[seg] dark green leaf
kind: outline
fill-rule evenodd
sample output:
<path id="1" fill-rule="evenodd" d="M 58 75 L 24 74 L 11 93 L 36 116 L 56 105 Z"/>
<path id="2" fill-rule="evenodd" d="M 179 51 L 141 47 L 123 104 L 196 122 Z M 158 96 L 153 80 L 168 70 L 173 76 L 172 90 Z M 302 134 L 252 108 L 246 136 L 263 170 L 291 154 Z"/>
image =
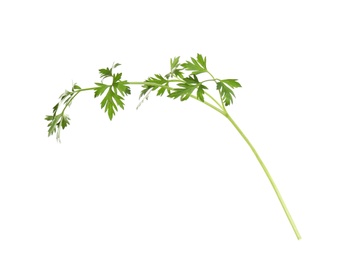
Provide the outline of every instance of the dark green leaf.
<path id="1" fill-rule="evenodd" d="M 105 69 L 99 69 L 100 74 L 100 78 L 104 78 L 102 79 L 109 77 L 113 76 L 112 75 L 112 67 L 111 69 L 107 68 L 103 68 Z"/>
<path id="2" fill-rule="evenodd" d="M 184 81 L 189 84 L 199 84 L 199 81 L 196 75 L 190 75 L 189 77 L 183 78 Z"/>
<path id="3" fill-rule="evenodd" d="M 176 77 L 183 78 L 183 74 L 182 69 L 174 69 L 173 73 Z"/>
<path id="4" fill-rule="evenodd" d="M 124 104 L 122 100 L 124 100 L 124 98 L 114 93 L 113 95 L 113 99 L 115 100 L 117 105 L 119 105 L 123 110 L 124 108 Z"/>
<path id="5" fill-rule="evenodd" d="M 129 86 L 125 84 L 129 83 L 126 81 L 122 81 L 117 83 L 116 82 L 115 87 L 120 91 L 121 95 L 125 96 L 126 95 L 131 94 L 131 90 Z"/>
<path id="6" fill-rule="evenodd" d="M 170 70 L 173 71 L 179 64 L 179 58 L 181 57 L 177 56 L 179 57 L 176 57 L 172 59 L 170 59 Z"/>
<path id="7" fill-rule="evenodd" d="M 218 83 L 217 81 L 217 90 L 219 90 L 221 98 L 225 105 L 226 106 L 231 105 L 233 101 L 233 97 L 235 96 L 232 90 L 223 83 L 224 82 L 219 81 Z"/>
<path id="8" fill-rule="evenodd" d="M 111 121 L 117 110 L 118 112 L 118 106 L 123 109 L 124 109 L 124 101 L 123 103 L 124 98 L 118 94 L 117 95 L 115 86 L 110 86 L 100 83 L 101 84 L 95 83 L 98 85 L 103 85 L 98 88 L 97 87 L 95 95 L 96 97 L 104 93 L 104 92 L 107 88 L 108 90 L 105 96 L 101 102 L 101 108 L 105 108 L 104 109 L 107 113 Z M 119 83 L 116 83 L 117 87 Z M 123 87 L 123 86 L 124 85 L 120 86 Z"/>
<path id="9" fill-rule="evenodd" d="M 197 60 L 200 65 L 205 69 L 207 69 L 206 66 L 206 57 L 204 57 L 200 54 L 197 54 Z"/>
<path id="10" fill-rule="evenodd" d="M 165 75 L 166 80 L 167 79 L 175 77 L 179 77 L 182 78 L 183 76 L 182 68 L 179 68 L 180 64 L 179 61 L 180 57 L 175 57 L 172 59 L 170 59 L 170 71 L 169 73 Z"/>
<path id="11" fill-rule="evenodd" d="M 165 92 L 166 88 L 162 87 L 161 86 L 157 92 L 157 96 L 163 96 L 163 95 Z"/>
<path id="12" fill-rule="evenodd" d="M 112 120 L 113 117 L 115 113 L 115 111 L 118 111 L 116 104 L 115 105 L 113 97 L 115 94 L 111 88 L 110 88 L 107 93 L 103 100 L 101 102 L 101 108 L 104 108 L 105 110 L 106 113 L 107 111 L 110 120 Z"/>
<path id="13" fill-rule="evenodd" d="M 94 97 L 98 97 L 98 96 L 102 95 L 107 88 L 111 87 L 111 85 L 107 85 L 102 83 L 95 83 L 98 87 L 99 85 L 99 87 L 95 89 L 95 93 Z"/>
<path id="14" fill-rule="evenodd" d="M 113 75 L 113 80 L 112 85 L 113 85 L 118 81 L 121 79 L 122 73 L 118 73 Z"/>
<path id="15" fill-rule="evenodd" d="M 70 117 L 69 119 L 68 115 L 63 114 L 63 116 L 61 118 L 61 124 L 63 130 L 69 123 L 70 125 Z"/>
<path id="16" fill-rule="evenodd" d="M 45 120 L 49 121 L 53 120 L 55 116 L 47 115 L 45 118 Z"/>
<path id="17" fill-rule="evenodd" d="M 47 116 L 45 119 L 51 122 L 48 125 L 49 129 L 48 130 L 48 136 L 52 135 L 56 132 L 60 119 L 62 115 L 63 114 L 58 114 L 60 115 L 52 116 Z"/>
<path id="18" fill-rule="evenodd" d="M 204 102 L 204 92 L 205 94 L 204 90 L 209 88 L 205 87 L 207 86 L 201 85 L 198 87 L 197 93 L 197 97 L 200 101 Z"/>
<path id="19" fill-rule="evenodd" d="M 166 78 L 159 74 L 155 74 L 154 77 L 150 77 L 145 81 L 146 85 L 141 86 L 144 88 L 141 92 L 139 98 L 140 98 L 146 95 L 149 91 L 153 91 L 158 90 L 157 92 L 157 96 L 162 96 L 164 93 L 167 86 L 168 88 L 168 81 Z"/>
<path id="20" fill-rule="evenodd" d="M 59 107 L 59 103 L 57 103 L 53 108 L 53 116 L 56 116 L 57 111 Z"/>
<path id="21" fill-rule="evenodd" d="M 155 74 L 154 76 L 156 77 L 150 77 L 144 82 L 151 83 L 160 84 L 160 85 L 164 84 L 168 82 L 168 80 L 161 75 L 159 74 Z"/>
<path id="22" fill-rule="evenodd" d="M 193 58 L 191 58 L 191 61 L 185 61 L 187 62 L 180 65 L 185 69 L 192 72 L 190 73 L 194 75 L 195 75 L 207 72 L 206 63 L 206 57 L 201 56 L 203 55 L 198 54 L 197 57 L 197 59 Z"/>
<path id="23" fill-rule="evenodd" d="M 220 80 L 223 82 L 228 85 L 232 88 L 234 88 L 241 87 L 240 83 L 237 82 L 237 79 L 223 79 L 225 80 Z"/>
<path id="24" fill-rule="evenodd" d="M 182 87 L 180 88 L 176 88 L 172 90 L 168 97 L 175 99 L 179 97 L 180 97 L 180 100 L 183 101 L 187 100 L 191 95 L 194 90 L 195 90 L 197 86 L 195 85 L 190 85 L 182 83 L 179 83 L 178 86 Z"/>
<path id="25" fill-rule="evenodd" d="M 182 83 L 178 83 L 177 85 L 182 88 L 177 88 L 172 90 L 168 97 L 174 98 L 174 99 L 179 97 L 183 101 L 188 99 L 195 89 L 198 89 L 197 94 L 198 99 L 202 101 L 204 101 L 204 96 L 203 98 L 204 90 L 208 88 L 207 87 L 201 84 L 198 79 L 196 75 L 190 75 L 189 77 L 183 78 L 184 82 Z"/>

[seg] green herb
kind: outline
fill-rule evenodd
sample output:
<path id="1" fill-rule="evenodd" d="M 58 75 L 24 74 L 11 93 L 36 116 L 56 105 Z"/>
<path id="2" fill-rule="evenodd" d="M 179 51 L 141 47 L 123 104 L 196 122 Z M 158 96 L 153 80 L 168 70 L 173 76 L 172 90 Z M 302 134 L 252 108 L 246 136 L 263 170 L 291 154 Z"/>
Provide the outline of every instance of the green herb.
<path id="1" fill-rule="evenodd" d="M 242 87 L 236 79 L 219 79 L 214 77 L 207 69 L 206 58 L 197 53 L 197 57 L 180 64 L 180 57 L 176 57 L 170 60 L 170 71 L 164 76 L 157 74 L 141 82 L 130 82 L 122 79 L 122 73 L 115 73 L 114 71 L 120 64 L 116 63 L 110 68 L 99 69 L 101 82 L 97 82 L 94 87 L 86 88 L 73 84 L 71 91 L 66 90 L 60 97 L 60 102 L 53 107 L 53 113 L 45 118 L 48 122 L 48 136 L 55 134 L 58 141 L 60 141 L 60 132 L 70 124 L 70 118 L 65 112 L 75 97 L 80 93 L 86 91 L 94 91 L 94 98 L 101 97 L 102 99 L 100 103 L 101 107 L 107 114 L 111 121 L 119 109 L 124 109 L 124 98 L 131 93 L 129 85 L 141 85 L 140 101 L 137 108 L 148 98 L 151 92 L 155 92 L 157 96 L 161 96 L 165 95 L 170 98 L 184 101 L 190 98 L 194 99 L 208 106 L 221 114 L 232 123 L 235 128 L 246 142 L 262 167 L 274 190 L 295 233 L 298 239 L 302 239 L 291 216 L 283 200 L 279 191 L 270 174 L 257 152 L 251 143 L 228 113 L 226 107 L 233 103 L 234 93 L 234 89 Z M 217 87 L 214 90 L 218 92 L 218 100 L 208 93 L 208 89 L 211 82 Z M 199 74 L 207 74 L 210 78 L 203 80 L 198 78 Z M 103 80 L 109 78 L 112 84 L 104 84 Z"/>

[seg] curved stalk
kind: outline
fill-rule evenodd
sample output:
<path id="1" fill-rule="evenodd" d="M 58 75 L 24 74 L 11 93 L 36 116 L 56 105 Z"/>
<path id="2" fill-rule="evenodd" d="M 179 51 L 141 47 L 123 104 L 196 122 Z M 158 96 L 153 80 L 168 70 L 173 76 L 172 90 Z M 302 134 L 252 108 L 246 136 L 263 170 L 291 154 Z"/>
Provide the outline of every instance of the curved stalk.
<path id="1" fill-rule="evenodd" d="M 289 221 L 298 240 L 300 240 L 301 236 L 290 213 L 277 187 L 268 170 L 259 155 L 254 147 L 249 140 L 235 122 L 227 112 L 226 110 L 224 116 L 228 119 L 239 133 L 246 142 L 254 154 L 263 169 L 273 188 L 276 194 Z"/>
<path id="2" fill-rule="evenodd" d="M 243 132 L 231 117 L 225 108 L 224 104 L 223 103 L 220 109 L 207 102 L 203 102 L 198 99 L 197 98 L 197 97 L 192 95 L 191 97 L 205 104 L 214 109 L 218 112 L 220 113 L 228 119 L 239 133 L 246 142 L 254 154 L 263 169 L 273 188 L 285 213 L 289 221 L 298 240 L 300 240 L 301 236 L 289 211 L 282 197 L 280 192 L 277 187 L 268 170 L 263 162 L 261 158 L 252 144 Z M 215 100 L 210 94 L 206 93 L 212 100 Z M 216 103 L 219 105 L 218 101 Z"/>

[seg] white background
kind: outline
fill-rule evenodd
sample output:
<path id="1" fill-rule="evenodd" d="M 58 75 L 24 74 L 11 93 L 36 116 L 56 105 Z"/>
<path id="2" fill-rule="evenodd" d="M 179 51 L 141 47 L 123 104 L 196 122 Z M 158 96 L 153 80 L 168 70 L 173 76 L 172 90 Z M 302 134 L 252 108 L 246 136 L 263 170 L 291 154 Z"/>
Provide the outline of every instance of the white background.
<path id="1" fill-rule="evenodd" d="M 0 259 L 210 259 L 343 259 L 342 118 L 343 16 L 339 1 L 108 1 L 93 1 L 3 1 L 0 5 L 0 87 L 0 125 Z M 52 136 L 48 138 L 45 115 L 50 114 L 61 93 L 76 81 L 81 87 L 90 87 L 99 80 L 98 69 L 116 62 L 124 64 L 118 68 L 127 80 L 140 81 L 156 73 L 166 74 L 169 68 L 169 58 L 179 56 L 184 60 L 198 53 L 207 56 L 209 70 L 219 78 L 238 78 L 243 88 L 236 91 L 236 99 L 228 111 L 256 147 L 276 182 L 302 235 L 303 240 L 297 240 L 264 173 L 246 144 L 223 116 L 195 101 L 182 102 L 153 96 L 136 111 L 140 86 L 134 86 L 125 108 L 111 122 L 100 108 L 100 99 L 94 99 L 92 91 L 78 96 L 68 112 L 72 123 L 62 133 L 62 143 L 58 144 Z"/>

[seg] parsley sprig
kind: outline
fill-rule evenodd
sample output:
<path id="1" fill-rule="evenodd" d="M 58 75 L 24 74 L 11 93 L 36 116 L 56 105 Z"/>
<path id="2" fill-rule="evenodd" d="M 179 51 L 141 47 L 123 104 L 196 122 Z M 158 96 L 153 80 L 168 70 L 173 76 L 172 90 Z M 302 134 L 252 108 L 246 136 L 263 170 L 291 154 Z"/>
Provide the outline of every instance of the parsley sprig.
<path id="1" fill-rule="evenodd" d="M 221 114 L 232 123 L 232 124 L 249 146 L 264 171 L 272 186 L 294 231 L 298 239 L 302 239 L 279 191 L 270 174 L 256 150 L 249 140 L 228 113 L 226 107 L 232 104 L 235 96 L 234 91 L 241 86 L 237 79 L 220 79 L 216 78 L 207 70 L 207 58 L 198 53 L 196 58 L 191 57 L 190 60 L 180 63 L 180 57 L 170 58 L 170 70 L 166 75 L 156 74 L 140 82 L 127 81 L 122 79 L 122 73 L 114 72 L 120 64 L 116 63 L 109 68 L 103 68 L 99 70 L 101 82 L 96 82 L 94 87 L 86 88 L 82 88 L 75 83 L 72 87 L 70 91 L 66 90 L 60 97 L 59 101 L 53 108 L 52 114 L 45 117 L 48 122 L 48 136 L 55 134 L 59 142 L 61 130 L 66 128 L 70 123 L 70 119 L 66 112 L 67 109 L 78 94 L 87 91 L 94 91 L 94 98 L 102 97 L 100 105 L 111 121 L 119 109 L 124 109 L 125 105 L 124 101 L 126 96 L 131 94 L 130 85 L 140 85 L 142 89 L 139 97 L 140 101 L 137 108 L 146 100 L 153 91 L 157 96 L 161 96 L 165 95 L 169 98 L 185 101 L 191 98 L 196 100 L 208 106 Z M 210 88 L 209 83 L 214 83 L 218 95 L 217 99 L 208 92 Z M 199 74 L 210 76 L 205 80 L 199 80 Z M 112 84 L 104 84 L 103 79 L 109 79 Z"/>

